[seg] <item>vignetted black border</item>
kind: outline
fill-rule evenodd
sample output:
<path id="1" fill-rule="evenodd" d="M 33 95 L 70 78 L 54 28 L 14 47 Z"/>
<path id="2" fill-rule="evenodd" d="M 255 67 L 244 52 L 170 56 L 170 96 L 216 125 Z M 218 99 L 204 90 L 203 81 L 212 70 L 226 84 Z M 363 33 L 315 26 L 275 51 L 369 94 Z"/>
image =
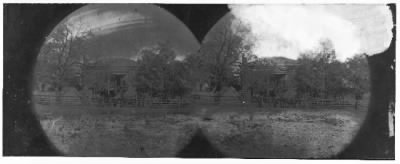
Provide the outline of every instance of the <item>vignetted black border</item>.
<path id="1" fill-rule="evenodd" d="M 83 6 L 85 4 L 4 4 L 4 20 L 3 24 L 4 30 L 3 42 L 4 46 L 3 99 L 3 156 L 62 156 L 62 154 L 51 144 L 42 130 L 39 123 L 32 110 L 31 91 L 32 72 L 39 50 L 44 39 L 58 23 L 66 16 L 75 10 Z M 394 100 L 395 90 L 395 71 L 389 67 L 394 64 L 395 52 L 395 42 L 396 38 L 394 37 L 390 46 L 386 51 L 378 55 L 368 57 L 371 75 L 371 98 L 368 115 L 360 131 L 351 144 L 342 152 L 337 156 L 331 158 L 348 159 L 394 159 L 394 137 L 388 138 L 388 124 L 387 117 L 389 101 Z M 223 16 L 229 11 L 227 5 L 221 4 L 215 4 L 211 5 L 203 4 L 157 4 L 172 13 L 186 25 L 193 33 L 200 43 L 211 27 Z M 184 148 L 185 151 L 195 152 L 194 157 L 214 157 L 207 154 L 210 154 L 201 150 L 208 150 L 193 146 Z M 393 21 L 395 22 L 396 4 L 388 4 L 393 14 Z M 392 33 L 396 34 L 396 29 L 394 28 Z"/>

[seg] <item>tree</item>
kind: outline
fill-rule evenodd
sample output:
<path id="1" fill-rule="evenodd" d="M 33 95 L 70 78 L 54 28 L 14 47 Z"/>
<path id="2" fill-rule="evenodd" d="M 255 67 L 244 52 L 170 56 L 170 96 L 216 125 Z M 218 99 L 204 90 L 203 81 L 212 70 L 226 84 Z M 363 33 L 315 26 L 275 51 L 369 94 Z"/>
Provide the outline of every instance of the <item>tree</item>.
<path id="1" fill-rule="evenodd" d="M 245 45 L 239 48 L 239 57 L 237 62 L 235 63 L 238 68 L 239 69 L 234 70 L 234 73 L 236 73 L 238 78 L 240 88 L 242 96 L 243 97 L 246 99 L 248 99 L 249 94 L 246 94 L 249 89 L 250 82 L 249 81 L 251 77 L 247 77 L 251 75 L 251 67 L 254 67 L 254 61 L 258 60 L 258 57 L 252 53 L 251 48 L 252 45 Z"/>
<path id="2" fill-rule="evenodd" d="M 298 61 L 298 65 L 295 71 L 295 75 L 294 79 L 296 82 L 295 87 L 296 85 L 296 92 L 298 95 L 298 97 L 310 96 L 311 97 L 318 97 L 322 88 L 322 79 L 321 75 L 317 66 L 317 62 L 309 55 L 307 54 L 303 54 L 299 57 Z"/>
<path id="3" fill-rule="evenodd" d="M 369 77 L 368 64 L 365 55 L 357 55 L 343 62 L 336 60 L 335 52 L 329 42 L 321 43 L 322 50 L 307 53 L 302 55 L 298 60 L 298 66 L 296 69 L 295 79 L 296 83 L 297 92 L 299 96 L 308 95 L 312 97 L 322 97 L 326 98 L 330 97 L 337 98 L 343 98 L 343 96 L 350 94 L 354 95 L 356 102 L 361 99 L 363 94 L 369 91 Z"/>
<path id="4" fill-rule="evenodd" d="M 174 97 L 178 96 L 182 98 L 185 94 L 187 94 L 191 87 L 191 85 L 188 79 L 188 69 L 185 64 L 179 61 L 173 61 L 170 65 L 170 70 L 167 75 L 168 75 L 167 86 L 167 92 L 170 96 Z"/>
<path id="5" fill-rule="evenodd" d="M 201 53 L 194 53 L 189 55 L 188 55 L 183 62 L 186 64 L 187 70 L 189 75 L 188 78 L 189 81 L 193 87 L 198 87 L 199 91 L 201 88 L 201 84 L 208 84 L 210 80 L 211 76 L 210 72 L 209 74 L 209 69 L 208 67 L 209 65 L 204 58 Z"/>
<path id="6" fill-rule="evenodd" d="M 354 95 L 356 102 L 356 106 L 357 108 L 358 101 L 363 98 L 362 97 L 364 94 L 368 92 L 370 87 L 369 70 L 368 63 L 366 59 L 366 55 L 357 55 L 352 58 L 348 59 L 345 63 L 348 71 L 347 77 L 348 81 L 348 84 L 352 94 Z"/>
<path id="7" fill-rule="evenodd" d="M 51 84 L 56 92 L 59 96 L 64 86 L 73 86 L 79 88 L 80 86 L 79 78 L 77 78 L 81 72 L 81 67 L 87 60 L 87 56 L 85 56 L 85 53 L 87 41 L 92 35 L 90 31 L 86 31 L 80 26 L 76 26 L 72 27 L 70 24 L 62 23 L 54 29 L 51 34 L 47 37 L 45 42 L 38 56 L 38 64 L 36 68 L 37 76 L 37 81 Z"/>
<path id="8" fill-rule="evenodd" d="M 296 83 L 296 90 L 300 97 L 305 95 L 313 97 L 322 97 L 327 98 L 330 96 L 336 97 L 341 96 L 346 93 L 347 89 L 345 84 L 346 78 L 345 79 L 346 71 L 344 64 L 337 60 L 335 52 L 332 45 L 330 41 L 322 41 L 321 44 L 320 49 L 316 51 L 309 52 L 302 54 L 298 60 L 298 65 L 296 69 L 295 79 Z"/>
<path id="9" fill-rule="evenodd" d="M 347 69 L 346 68 L 345 63 L 336 60 L 326 65 L 326 79 L 325 83 L 326 87 L 326 94 L 325 92 L 326 97 L 328 96 L 332 97 L 336 99 L 339 98 L 343 98 L 343 96 L 349 93 L 349 89 L 347 84 L 345 83 L 347 82 L 346 75 L 347 75 L 349 70 Z"/>
<path id="10" fill-rule="evenodd" d="M 250 46 L 245 42 L 244 38 L 239 34 L 246 31 L 245 27 L 240 21 L 235 19 L 232 15 L 228 15 L 216 24 L 214 28 L 210 31 L 205 39 L 199 52 L 198 60 L 197 61 L 201 63 L 203 72 L 207 72 L 210 85 L 216 96 L 219 97 L 220 92 L 224 86 L 232 86 L 235 81 L 235 68 L 239 67 L 248 60 L 246 57 L 250 56 L 248 52 L 250 51 Z M 220 100 L 217 97 L 216 101 Z M 243 69 L 244 67 L 238 68 Z"/>
<path id="11" fill-rule="evenodd" d="M 250 40 L 250 29 L 246 26 L 239 20 L 234 20 L 232 23 L 232 28 L 234 35 L 238 36 L 238 41 L 239 43 L 237 48 L 238 58 L 236 62 L 234 63 L 237 68 L 238 66 L 238 69 L 234 70 L 239 76 L 240 89 L 245 91 L 249 89 L 248 74 L 255 61 L 259 60 L 257 56 L 253 53 L 252 49 L 254 46 L 255 41 L 254 40 Z"/>
<path id="12" fill-rule="evenodd" d="M 189 88 L 189 83 L 187 79 L 188 73 L 187 69 L 185 64 L 179 61 L 175 60 L 176 55 L 174 51 L 169 48 L 167 44 L 160 44 L 155 47 L 149 49 L 145 49 L 141 51 L 141 57 L 138 61 L 138 67 L 136 77 L 137 91 L 140 93 L 144 93 L 148 94 L 152 96 L 159 97 L 166 99 L 170 97 L 180 96 L 181 97 L 186 94 Z"/>

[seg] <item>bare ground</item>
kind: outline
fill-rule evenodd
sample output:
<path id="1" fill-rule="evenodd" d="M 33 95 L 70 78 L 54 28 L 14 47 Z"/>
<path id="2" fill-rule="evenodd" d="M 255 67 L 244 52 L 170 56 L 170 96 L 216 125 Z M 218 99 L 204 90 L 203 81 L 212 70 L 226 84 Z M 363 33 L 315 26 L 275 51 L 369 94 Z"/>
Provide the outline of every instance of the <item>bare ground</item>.
<path id="1" fill-rule="evenodd" d="M 233 157 L 258 158 L 327 158 L 340 152 L 352 139 L 357 132 L 363 120 L 366 110 L 342 109 L 265 109 L 252 107 L 230 106 L 203 106 L 179 108 L 143 108 L 139 109 L 129 108 L 120 108 L 69 106 L 70 107 L 36 105 L 36 112 L 44 130 L 55 146 L 67 156 L 113 156 L 136 157 L 172 157 L 187 144 L 196 130 L 200 128 L 215 147 L 228 156 Z"/>

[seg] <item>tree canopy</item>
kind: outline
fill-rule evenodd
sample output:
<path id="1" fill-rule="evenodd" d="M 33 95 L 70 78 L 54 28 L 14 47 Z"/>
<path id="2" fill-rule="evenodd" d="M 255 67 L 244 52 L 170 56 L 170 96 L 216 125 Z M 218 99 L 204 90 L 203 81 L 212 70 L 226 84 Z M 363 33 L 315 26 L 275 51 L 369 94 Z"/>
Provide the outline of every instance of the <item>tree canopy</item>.
<path id="1" fill-rule="evenodd" d="M 169 48 L 167 44 L 159 44 L 158 46 L 148 49 L 142 51 L 141 57 L 138 61 L 138 68 L 136 73 L 136 77 L 137 91 L 141 93 L 145 93 L 154 96 L 165 98 L 178 96 L 182 96 L 190 89 L 189 83 L 187 78 L 189 73 L 188 70 L 183 62 L 175 60 L 176 56 L 175 52 Z"/>
<path id="2" fill-rule="evenodd" d="M 45 82 L 51 84 L 56 91 L 61 91 L 63 87 L 68 86 L 74 86 L 79 88 L 79 79 L 77 79 L 77 75 L 80 75 L 81 71 L 81 66 L 86 63 L 88 57 L 85 52 L 88 44 L 87 40 L 92 36 L 91 31 L 80 31 L 83 29 L 77 28 L 72 28 L 69 24 L 62 23 L 47 37 L 44 43 L 38 56 L 38 60 L 36 68 L 37 75 L 36 78 L 37 81 Z"/>
<path id="3" fill-rule="evenodd" d="M 368 91 L 369 80 L 368 69 L 368 65 L 364 56 L 358 55 L 344 62 L 339 62 L 336 58 L 335 52 L 329 42 L 321 42 L 321 50 L 302 54 L 298 61 L 298 65 L 295 71 L 296 71 L 295 77 L 297 94 L 301 96 L 322 97 L 338 97 L 348 94 L 354 94 L 357 92 L 364 93 Z"/>

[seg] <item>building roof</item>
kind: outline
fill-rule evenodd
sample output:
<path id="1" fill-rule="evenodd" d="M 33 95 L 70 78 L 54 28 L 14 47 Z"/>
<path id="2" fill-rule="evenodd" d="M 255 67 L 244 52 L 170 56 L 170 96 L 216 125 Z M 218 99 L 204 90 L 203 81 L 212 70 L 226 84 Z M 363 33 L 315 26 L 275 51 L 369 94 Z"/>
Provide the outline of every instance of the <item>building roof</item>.
<path id="1" fill-rule="evenodd" d="M 265 58 L 264 61 L 267 61 L 274 65 L 273 67 L 271 66 L 265 65 L 264 67 L 254 68 L 252 69 L 261 69 L 272 70 L 274 75 L 282 75 L 287 74 L 287 72 L 294 69 L 297 65 L 297 61 L 283 57 L 272 57 L 270 58 Z"/>
<path id="2" fill-rule="evenodd" d="M 98 70 L 102 71 L 102 70 L 115 72 L 118 73 L 126 73 L 126 72 L 134 69 L 137 67 L 137 63 L 134 61 L 129 59 L 121 58 L 104 58 L 102 59 L 92 63 L 87 66 L 86 65 L 86 70 Z"/>

